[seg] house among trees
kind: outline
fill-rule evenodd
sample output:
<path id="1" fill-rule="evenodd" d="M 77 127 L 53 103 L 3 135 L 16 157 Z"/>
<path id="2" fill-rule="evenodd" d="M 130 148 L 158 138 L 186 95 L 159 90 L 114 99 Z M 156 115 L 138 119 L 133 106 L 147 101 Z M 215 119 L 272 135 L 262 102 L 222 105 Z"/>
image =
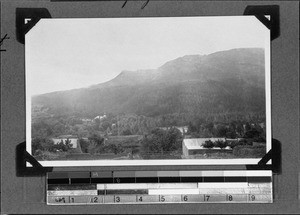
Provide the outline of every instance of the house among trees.
<path id="1" fill-rule="evenodd" d="M 82 122 L 87 124 L 92 122 L 92 119 L 84 118 L 81 119 Z"/>
<path id="2" fill-rule="evenodd" d="M 70 143 L 71 148 L 77 148 L 78 142 L 78 137 L 73 135 L 62 135 L 56 138 L 52 138 L 52 139 L 54 143 L 54 144 L 58 144 L 62 142 L 64 143 L 62 144 L 66 144 L 68 142 L 69 145 Z"/>
<path id="3" fill-rule="evenodd" d="M 174 128 L 178 129 L 181 133 L 183 135 L 185 135 L 186 134 L 188 130 L 188 126 L 172 126 L 168 127 L 159 127 L 160 129 L 165 130 L 169 130 L 170 128 Z"/>
<path id="4" fill-rule="evenodd" d="M 182 135 L 185 135 L 186 134 L 188 130 L 188 126 L 182 126 L 178 127 L 180 126 L 175 126 L 175 128 L 176 128 L 180 131 Z"/>
<path id="5" fill-rule="evenodd" d="M 209 149 L 204 147 L 203 146 L 204 143 L 209 140 L 213 142 L 218 141 L 226 141 L 226 138 L 194 138 L 192 139 L 183 139 L 182 146 L 182 151 L 183 157 L 187 157 L 186 158 L 191 155 L 202 154 L 204 154 L 208 152 L 217 152 L 226 150 L 227 151 L 232 151 L 232 149 L 226 148 L 222 149 L 218 147 L 214 147 Z"/>
<path id="6" fill-rule="evenodd" d="M 105 119 L 107 118 L 106 114 L 102 115 L 101 116 L 99 115 L 95 117 L 94 117 L 93 121 Z"/>

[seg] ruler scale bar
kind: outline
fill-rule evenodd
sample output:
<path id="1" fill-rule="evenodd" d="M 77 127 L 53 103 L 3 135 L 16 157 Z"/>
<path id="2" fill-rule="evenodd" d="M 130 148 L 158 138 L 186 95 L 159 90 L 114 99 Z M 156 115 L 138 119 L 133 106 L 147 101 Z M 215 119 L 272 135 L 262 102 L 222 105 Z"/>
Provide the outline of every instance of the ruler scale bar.
<path id="1" fill-rule="evenodd" d="M 224 183 L 224 182 L 231 183 L 241 182 L 256 183 L 267 183 L 272 181 L 272 177 L 249 177 L 245 178 L 237 177 L 198 177 L 192 178 L 194 177 L 187 178 L 189 177 L 179 178 L 171 178 L 173 177 L 168 178 L 164 177 L 166 178 L 144 178 L 140 180 L 136 178 L 117 178 L 111 179 L 107 178 L 103 179 L 102 178 L 92 179 L 72 179 L 68 178 L 62 179 L 48 179 L 48 184 L 58 185 L 67 184 L 86 184 L 88 183 L 93 184 L 97 184 L 101 183 L 105 184 L 109 183 L 114 184 L 133 183 L 131 184 L 140 183 L 177 183 L 194 182 L 209 183 L 213 182 Z"/>
<path id="2" fill-rule="evenodd" d="M 64 196 L 81 195 L 98 195 L 97 190 L 62 190 L 64 191 L 59 190 L 57 191 L 47 191 L 47 195 L 50 196 Z"/>
<path id="3" fill-rule="evenodd" d="M 92 190 L 97 189 L 97 184 L 89 184 L 73 185 L 74 184 L 64 185 L 48 184 L 47 190 L 49 191 L 56 190 Z"/>
<path id="4" fill-rule="evenodd" d="M 115 195 L 120 194 L 118 195 L 129 194 L 148 194 L 148 191 L 150 190 L 146 189 L 123 189 L 117 190 L 113 189 L 115 190 L 107 190 L 105 191 L 106 195 Z"/>
<path id="5" fill-rule="evenodd" d="M 272 194 L 272 171 L 97 171 L 93 172 L 53 172 L 47 174 L 47 204 L 51 205 L 110 204 L 148 204 L 153 203 L 157 204 L 162 203 L 263 203 L 270 203 L 273 201 Z"/>
<path id="6" fill-rule="evenodd" d="M 105 184 L 107 185 L 101 184 L 97 184 L 97 189 L 153 189 L 166 188 L 170 189 L 175 188 L 180 188 L 184 189 L 191 188 L 198 188 L 198 184 L 196 183 L 165 183 L 167 184 L 161 183 L 163 184 L 157 183 L 137 183 L 135 184 Z"/>
<path id="7" fill-rule="evenodd" d="M 184 194 L 199 194 L 199 189 L 149 189 L 149 195 L 167 195 Z"/>
<path id="8" fill-rule="evenodd" d="M 143 203 L 174 203 L 178 202 L 185 203 L 238 203 L 272 203 L 272 199 L 268 195 L 238 194 L 229 194 L 225 195 L 215 194 L 206 194 L 202 195 L 188 194 L 181 195 L 175 194 L 177 195 L 100 195 L 94 196 L 96 195 L 74 196 L 49 196 L 47 199 L 47 203 L 50 205 L 56 205 L 79 204 L 112 204 L 117 203 L 121 204 L 128 203 L 132 203 L 136 204 Z"/>
<path id="9" fill-rule="evenodd" d="M 52 172 L 48 173 L 48 179 L 71 178 L 120 178 L 125 177 L 129 178 L 148 177 L 198 177 L 202 176 L 221 177 L 235 176 L 240 177 L 250 177 L 255 176 L 262 177 L 260 176 L 271 177 L 273 173 L 269 170 L 241 170 L 231 171 L 227 170 L 225 171 L 134 171 L 109 171 L 87 172 Z"/>

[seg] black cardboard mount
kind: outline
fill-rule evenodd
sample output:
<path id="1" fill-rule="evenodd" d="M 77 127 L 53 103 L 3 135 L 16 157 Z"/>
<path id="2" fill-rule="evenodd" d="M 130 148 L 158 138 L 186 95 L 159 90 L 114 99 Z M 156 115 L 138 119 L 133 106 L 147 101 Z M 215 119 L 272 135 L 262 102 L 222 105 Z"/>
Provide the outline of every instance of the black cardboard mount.
<path id="1" fill-rule="evenodd" d="M 51 18 L 51 14 L 49 12 L 46 8 L 16 8 L 16 30 L 17 40 L 24 45 L 25 41 L 25 34 L 42 18 Z M 26 151 L 26 142 L 24 142 L 19 144 L 16 148 L 16 155 L 17 163 L 16 161 L 17 176 L 20 177 L 29 176 L 44 175 L 48 172 L 53 171 L 53 167 L 44 167 L 31 155 Z M 253 5 L 251 6 L 247 6 L 244 12 L 244 15 L 255 15 L 266 27 L 270 29 L 271 33 L 271 40 L 276 39 L 280 34 L 279 11 L 279 5 Z M 281 174 L 281 145 L 279 141 L 275 139 L 272 139 L 272 147 L 270 151 L 259 161 L 257 165 L 245 165 L 247 170 L 272 170 L 273 173 L 277 174 Z M 31 163 L 32 167 L 27 167 L 26 162 Z M 270 20 L 265 17 L 265 15 L 270 15 Z M 267 164 L 269 160 L 272 160 L 272 164 Z M 26 18 L 29 22 L 25 23 Z"/>

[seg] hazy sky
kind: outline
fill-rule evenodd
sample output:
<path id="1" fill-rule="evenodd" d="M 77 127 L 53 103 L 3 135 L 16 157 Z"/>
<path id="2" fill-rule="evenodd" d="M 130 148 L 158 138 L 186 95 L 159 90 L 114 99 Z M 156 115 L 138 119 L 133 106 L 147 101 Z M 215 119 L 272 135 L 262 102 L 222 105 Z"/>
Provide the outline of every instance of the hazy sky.
<path id="1" fill-rule="evenodd" d="M 166 62 L 185 55 L 196 54 L 208 54 L 218 51 L 244 47 L 264 47 L 269 35 L 268 29 L 252 16 L 233 16 L 229 17 L 199 17 L 155 18 L 106 18 L 92 19 L 88 18 L 82 19 L 41 19 L 34 28 L 29 31 L 26 35 L 25 49 L 26 71 L 27 82 L 30 86 L 30 95 L 84 87 L 108 81 L 116 76 L 123 70 L 154 69 L 162 65 Z"/>

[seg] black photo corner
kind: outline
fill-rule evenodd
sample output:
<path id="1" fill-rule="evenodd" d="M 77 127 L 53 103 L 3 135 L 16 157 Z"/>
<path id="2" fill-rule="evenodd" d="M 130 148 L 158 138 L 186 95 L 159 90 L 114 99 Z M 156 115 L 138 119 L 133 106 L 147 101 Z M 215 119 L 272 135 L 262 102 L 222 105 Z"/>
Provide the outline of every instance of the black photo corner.
<path id="1" fill-rule="evenodd" d="M 21 142 L 23 143 L 18 144 L 16 148 L 16 176 L 19 177 L 25 177 L 42 176 L 46 176 L 46 172 L 51 172 L 53 168 L 51 167 L 43 167 L 32 155 L 27 152 L 26 147 L 26 142 Z M 32 167 L 27 166 L 27 161 L 31 166 Z"/>
<path id="2" fill-rule="evenodd" d="M 49 12 L 46 8 L 16 8 L 16 31 L 17 39 L 20 43 L 25 44 L 25 34 L 32 28 L 36 25 L 41 18 L 51 18 L 51 14 Z"/>
<path id="3" fill-rule="evenodd" d="M 263 23 L 271 32 L 271 41 L 279 37 L 280 35 L 280 22 L 279 5 L 250 5 L 248 6 L 247 6 L 244 12 L 244 15 L 255 15 L 255 17 Z M 270 19 L 269 19 L 265 16 L 270 16 Z"/>

